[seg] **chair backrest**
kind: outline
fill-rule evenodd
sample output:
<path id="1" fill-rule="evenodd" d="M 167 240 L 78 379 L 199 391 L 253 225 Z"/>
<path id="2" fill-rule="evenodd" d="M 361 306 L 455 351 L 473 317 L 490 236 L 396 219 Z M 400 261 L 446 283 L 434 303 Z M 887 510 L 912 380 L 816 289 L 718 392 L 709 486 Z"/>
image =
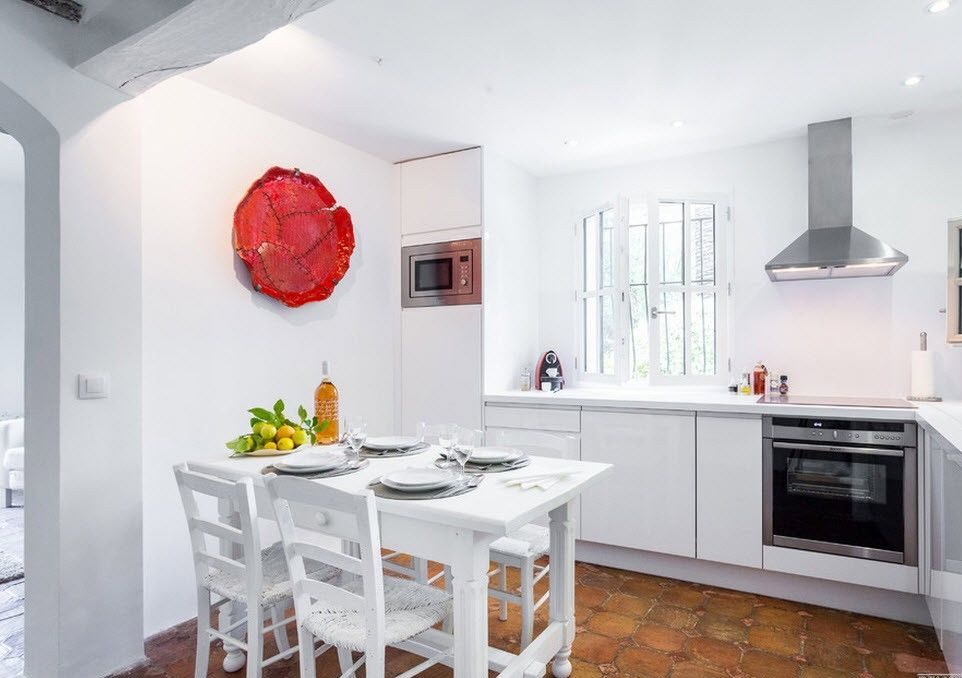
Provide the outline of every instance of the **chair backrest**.
<path id="1" fill-rule="evenodd" d="M 252 481 L 248 478 L 228 480 L 203 471 L 209 469 L 181 463 L 173 468 L 188 524 L 198 586 L 214 570 L 237 576 L 246 582 L 249 591 L 260 591 L 263 583 L 262 563 L 260 553 L 260 539 L 256 523 L 255 502 Z M 201 496 L 216 500 L 217 511 L 203 510 L 198 500 Z M 204 500 L 205 510 L 210 502 Z M 212 545 L 209 538 L 216 540 Z"/>
<path id="2" fill-rule="evenodd" d="M 0 422 L 0 456 L 10 448 L 20 447 L 24 446 L 24 418 L 18 418 Z"/>
<path id="3" fill-rule="evenodd" d="M 300 478 L 288 476 L 267 476 L 266 481 L 277 519 L 292 581 L 296 615 L 302 621 L 317 607 L 323 607 L 325 603 L 357 611 L 365 617 L 367 630 L 367 654 L 383 652 L 385 625 L 384 591 L 379 529 L 373 493 L 354 494 Z M 346 573 L 344 577 L 324 582 L 306 577 L 305 558 L 337 568 Z M 330 549 L 326 537 L 334 537 L 359 544 L 360 558 Z M 353 578 L 359 578 L 363 587 L 361 595 L 343 587 Z"/>

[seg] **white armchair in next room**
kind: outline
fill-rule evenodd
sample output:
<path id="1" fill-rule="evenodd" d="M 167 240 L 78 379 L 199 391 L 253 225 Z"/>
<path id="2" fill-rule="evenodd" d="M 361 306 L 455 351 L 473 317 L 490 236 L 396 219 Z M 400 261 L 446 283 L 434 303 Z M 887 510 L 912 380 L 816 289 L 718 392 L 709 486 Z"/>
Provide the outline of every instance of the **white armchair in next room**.
<path id="1" fill-rule="evenodd" d="M 0 459 L 3 467 L 0 471 L 0 485 L 3 489 L 4 507 L 10 507 L 12 503 L 12 493 L 16 490 L 22 490 L 24 486 L 24 418 L 18 418 L 0 421 Z"/>

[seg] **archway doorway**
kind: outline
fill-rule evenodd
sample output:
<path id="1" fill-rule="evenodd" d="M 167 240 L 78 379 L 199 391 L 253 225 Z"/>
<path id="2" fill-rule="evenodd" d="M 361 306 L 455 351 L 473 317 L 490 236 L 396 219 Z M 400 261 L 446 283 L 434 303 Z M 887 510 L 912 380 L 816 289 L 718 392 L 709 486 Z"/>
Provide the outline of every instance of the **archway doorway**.
<path id="1" fill-rule="evenodd" d="M 14 676 L 24 673 L 24 607 L 25 603 L 24 534 L 24 381 L 25 265 L 24 254 L 25 219 L 25 174 L 23 149 L 13 137 L 0 130 L 0 491 L 0 617 L 0 676 Z"/>

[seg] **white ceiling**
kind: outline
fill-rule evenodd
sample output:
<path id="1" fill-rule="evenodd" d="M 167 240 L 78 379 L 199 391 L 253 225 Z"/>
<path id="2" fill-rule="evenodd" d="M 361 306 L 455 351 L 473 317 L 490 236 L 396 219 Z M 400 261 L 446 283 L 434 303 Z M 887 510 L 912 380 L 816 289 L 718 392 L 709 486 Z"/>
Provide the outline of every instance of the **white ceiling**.
<path id="1" fill-rule="evenodd" d="M 831 118 L 962 107 L 962 0 L 942 14 L 930 15 L 923 0 L 361 0 L 337 0 L 257 43 L 194 72 L 191 78 L 392 161 L 474 145 L 488 145 L 539 176 L 800 135 L 807 123 Z M 917 88 L 902 87 L 902 79 L 917 72 L 926 76 Z M 670 124 L 679 119 L 687 123 L 680 129 Z"/>

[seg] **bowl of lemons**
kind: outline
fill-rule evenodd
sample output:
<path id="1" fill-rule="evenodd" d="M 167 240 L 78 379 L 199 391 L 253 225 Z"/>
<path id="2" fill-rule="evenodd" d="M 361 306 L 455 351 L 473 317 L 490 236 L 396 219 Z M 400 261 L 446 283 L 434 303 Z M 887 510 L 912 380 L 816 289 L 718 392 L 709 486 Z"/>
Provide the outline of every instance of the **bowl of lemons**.
<path id="1" fill-rule="evenodd" d="M 291 420 L 285 413 L 285 405 L 283 400 L 278 400 L 271 409 L 256 407 L 247 410 L 251 415 L 250 430 L 224 444 L 236 456 L 274 456 L 288 454 L 305 445 L 313 445 L 316 440 L 316 434 L 328 426 L 326 421 L 318 422 L 317 417 L 309 417 L 304 406 L 299 406 L 297 410 L 298 421 Z"/>

